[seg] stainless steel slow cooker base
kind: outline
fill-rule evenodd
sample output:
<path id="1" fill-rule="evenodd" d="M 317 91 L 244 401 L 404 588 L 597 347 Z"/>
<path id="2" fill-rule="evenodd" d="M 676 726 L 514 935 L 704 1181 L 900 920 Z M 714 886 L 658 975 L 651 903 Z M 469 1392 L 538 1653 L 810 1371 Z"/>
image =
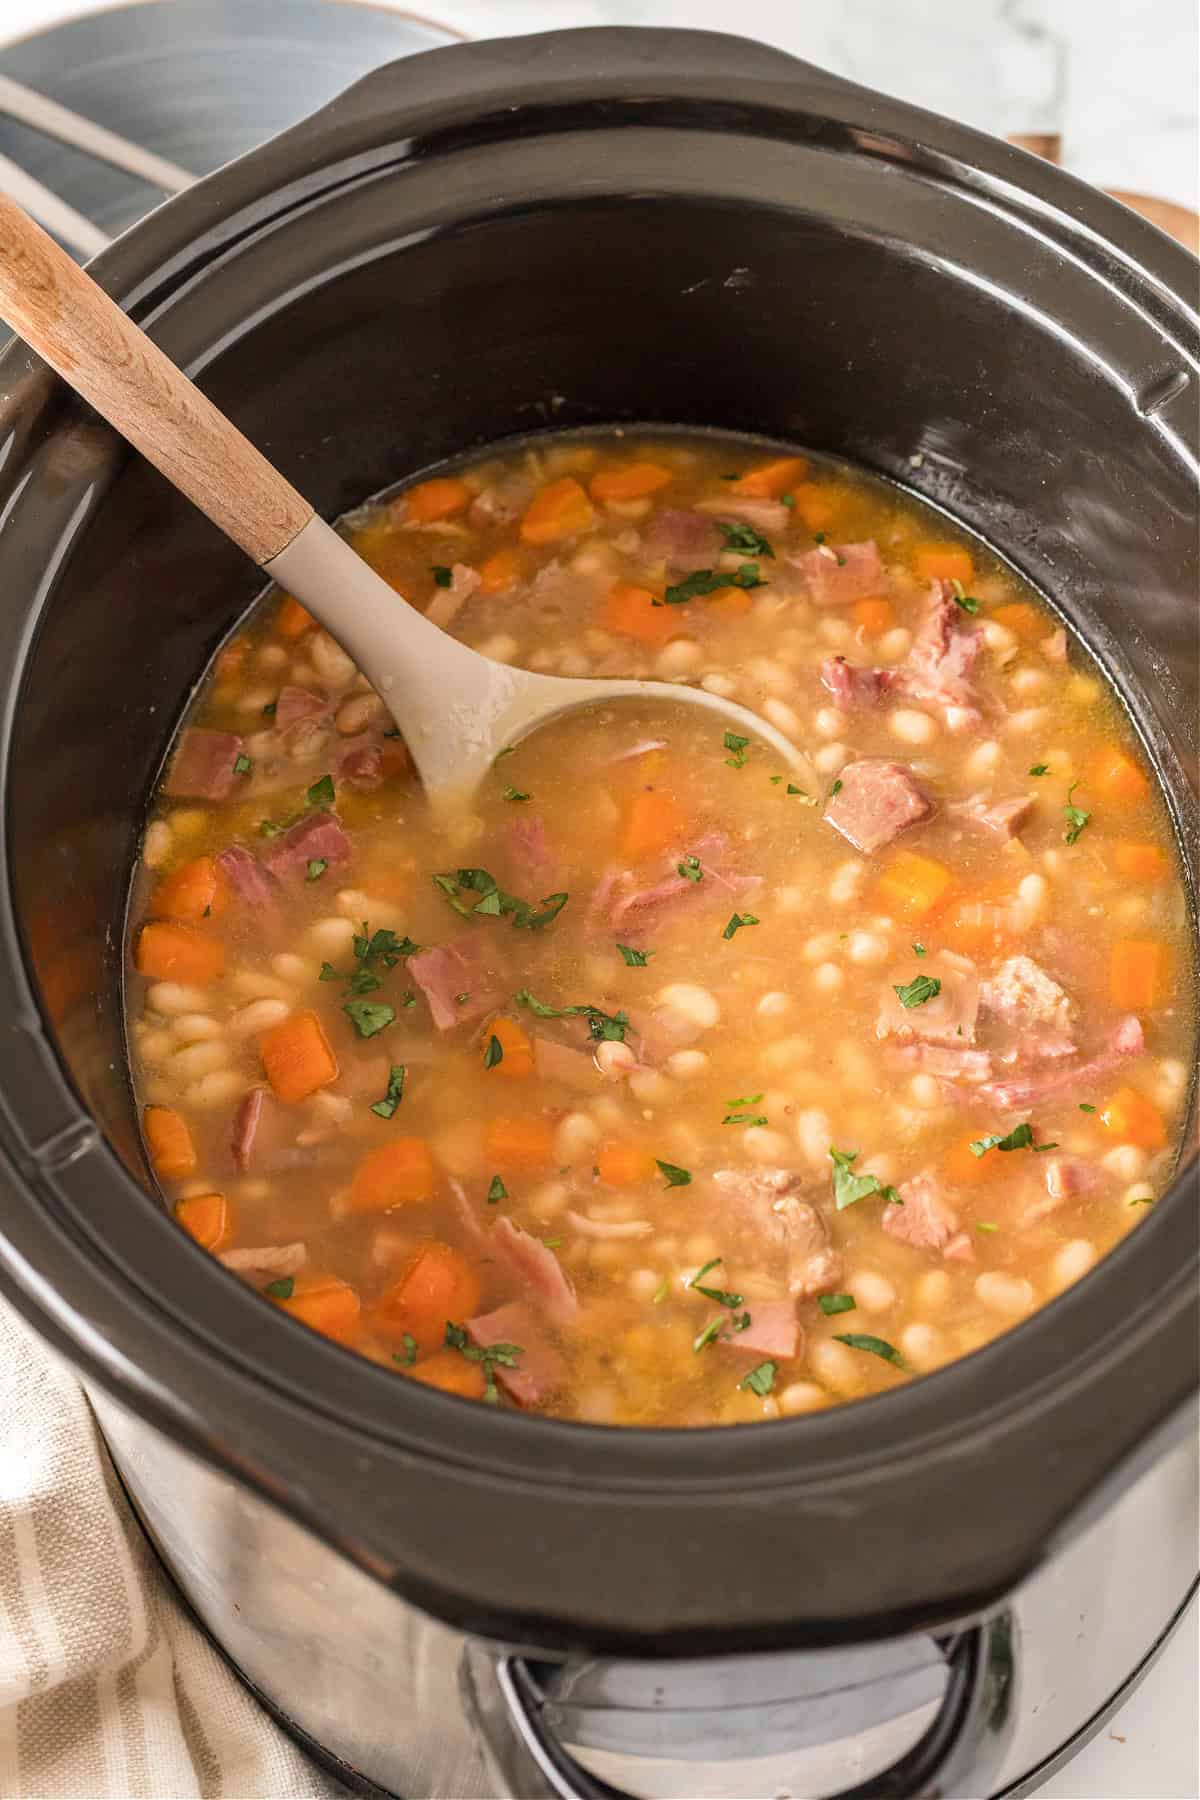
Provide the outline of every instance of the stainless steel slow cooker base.
<path id="1" fill-rule="evenodd" d="M 333 1767 L 407 1800 L 478 1800 L 515 1791 L 482 1755 L 460 1699 L 460 1672 L 469 1639 L 416 1609 L 345 1560 L 335 1559 L 307 1532 L 246 1489 L 202 1464 L 92 1388 L 90 1396 L 118 1470 L 168 1570 L 216 1643 L 282 1722 L 302 1711 L 307 1744 Z M 1092 1736 L 1150 1664 L 1195 1589 L 1195 1547 L 1200 1526 L 1196 1437 L 1189 1432 L 1106 1511 L 1022 1586 L 1011 1606 L 1020 1641 L 1021 1682 L 1014 1733 L 991 1790 L 997 1800 L 1027 1793 Z M 734 1667 L 714 1659 L 661 1665 L 596 1659 L 571 1669 L 569 1703 L 551 1698 L 545 1715 L 580 1762 L 615 1789 L 657 1800 L 760 1800 L 763 1794 L 808 1800 L 854 1788 L 889 1768 L 922 1736 L 939 1704 L 937 1695 L 827 1742 L 821 1733 L 835 1713 L 828 1693 L 793 1714 L 798 1748 L 756 1755 L 778 1715 L 767 1703 L 736 1709 L 715 1702 Z M 812 1668 L 830 1663 L 827 1651 L 820 1658 L 784 1653 L 769 1686 L 776 1690 L 791 1664 L 796 1692 L 813 1689 Z M 912 1637 L 910 1668 L 921 1670 L 925 1639 Z M 329 1619 L 353 1620 L 353 1633 L 330 1635 Z M 186 1513 L 170 1502 L 183 1489 L 189 1494 Z M 661 1754 L 630 1753 L 657 1740 Z M 748 1686 L 742 1658 L 737 1689 Z"/>

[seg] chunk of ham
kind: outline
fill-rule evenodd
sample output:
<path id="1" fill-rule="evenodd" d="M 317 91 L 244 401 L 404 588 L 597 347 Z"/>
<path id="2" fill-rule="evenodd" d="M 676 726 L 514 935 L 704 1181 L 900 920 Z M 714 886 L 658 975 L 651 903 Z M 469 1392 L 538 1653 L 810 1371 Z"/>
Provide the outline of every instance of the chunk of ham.
<path id="1" fill-rule="evenodd" d="M 444 630 L 451 625 L 466 602 L 479 588 L 482 578 L 478 571 L 466 564 L 455 563 L 452 567 L 450 584 L 445 587 L 437 587 L 424 616 L 432 623 Z"/>
<path id="2" fill-rule="evenodd" d="M 295 685 L 285 685 L 279 692 L 275 705 L 274 724 L 279 731 L 286 731 L 302 721 L 321 718 L 329 714 L 331 702 L 326 694 Z"/>
<path id="3" fill-rule="evenodd" d="M 958 1047 L 973 1045 L 980 999 L 979 983 L 973 962 L 952 952 L 941 951 L 923 958 L 909 957 L 891 970 L 881 991 L 881 1002 L 876 1024 L 876 1037 L 889 1038 L 900 1044 L 917 1042 Z M 922 975 L 940 982 L 940 991 L 931 999 L 905 1009 L 895 988 L 908 986 Z"/>
<path id="4" fill-rule="evenodd" d="M 268 1275 L 274 1277 L 284 1277 L 298 1273 L 307 1263 L 307 1248 L 304 1242 L 298 1241 L 284 1245 L 229 1250 L 219 1254 L 219 1259 L 225 1267 L 236 1273 Z"/>
<path id="5" fill-rule="evenodd" d="M 848 710 L 875 705 L 892 690 L 900 679 L 898 670 L 868 667 L 852 664 L 840 655 L 824 660 L 821 666 L 821 680 L 842 709 Z"/>
<path id="6" fill-rule="evenodd" d="M 475 1020 L 493 1009 L 504 994 L 501 982 L 482 934 L 471 933 L 444 945 L 423 950 L 407 960 L 407 970 L 429 1005 L 433 1022 L 439 1031 L 446 1031 L 463 1022 Z"/>
<path id="7" fill-rule="evenodd" d="M 721 548 L 720 536 L 712 519 L 701 512 L 666 508 L 651 518 L 642 543 L 642 554 L 648 563 L 664 562 L 669 572 L 690 572 L 713 566 Z"/>
<path id="8" fill-rule="evenodd" d="M 959 729 L 978 722 L 982 715 L 972 680 L 974 668 L 984 643 L 981 630 L 964 627 L 965 613 L 957 606 L 950 583 L 935 580 L 930 589 L 928 609 L 903 666 L 903 690 L 908 697 L 934 705 Z"/>
<path id="9" fill-rule="evenodd" d="M 1068 659 L 1067 635 L 1064 629 L 1060 627 L 1038 643 L 1045 659 L 1057 664 L 1065 664 Z"/>
<path id="10" fill-rule="evenodd" d="M 262 859 L 269 872 L 279 880 L 295 882 L 306 880 L 309 861 L 321 860 L 331 866 L 346 862 L 351 856 L 351 844 L 336 816 L 328 812 L 313 812 L 275 841 Z"/>
<path id="11" fill-rule="evenodd" d="M 606 899 L 609 921 L 614 929 L 623 929 L 672 902 L 687 898 L 702 900 L 712 896 L 714 889 L 722 889 L 727 896 L 748 893 L 760 886 L 761 877 L 730 870 L 725 864 L 728 843 L 722 835 L 713 833 L 704 835 L 693 844 L 672 852 L 668 860 L 669 874 L 648 888 L 628 890 L 622 885 L 630 878 L 625 874 L 616 874 L 608 885 Z M 677 873 L 678 865 L 685 855 L 695 856 L 699 860 L 701 880 L 695 881 Z"/>
<path id="12" fill-rule="evenodd" d="M 884 571 L 877 545 L 873 539 L 862 542 L 836 545 L 822 544 L 794 559 L 805 580 L 811 600 L 819 607 L 841 606 L 881 594 L 885 586 Z"/>
<path id="13" fill-rule="evenodd" d="M 960 1231 L 948 1241 L 942 1251 L 943 1259 L 949 1261 L 974 1262 L 976 1258 L 974 1245 L 967 1231 Z"/>
<path id="14" fill-rule="evenodd" d="M 1036 796 L 1024 795 L 993 802 L 978 796 L 954 804 L 948 810 L 950 815 L 972 829 L 980 831 L 1004 843 L 1016 837 L 1027 822 L 1036 805 Z"/>
<path id="15" fill-rule="evenodd" d="M 220 801 L 228 797 L 236 780 L 235 763 L 243 751 L 243 741 L 238 735 L 197 727 L 187 727 L 180 734 L 178 746 L 165 783 L 166 792 L 173 797 Z"/>
<path id="16" fill-rule="evenodd" d="M 1044 1028 L 1066 1039 L 1071 1031 L 1074 1007 L 1067 993 L 1029 956 L 1021 954 L 1006 959 L 980 986 L 979 1001 L 985 1011 L 1024 1036 Z"/>
<path id="17" fill-rule="evenodd" d="M 1027 1111 L 1047 1099 L 1067 1091 L 1083 1091 L 1100 1076 L 1106 1074 L 1129 1057 L 1140 1054 L 1144 1049 L 1144 1034 L 1139 1018 L 1130 1014 L 1114 1029 L 1103 1049 L 1094 1057 L 1082 1063 L 1064 1059 L 1036 1073 L 1010 1081 L 988 1083 L 977 1090 L 980 1097 L 1003 1111 Z"/>
<path id="18" fill-rule="evenodd" d="M 574 1316 L 578 1309 L 576 1295 L 554 1252 L 539 1240 L 502 1216 L 487 1235 L 491 1254 L 500 1273 L 517 1286 L 523 1297 L 535 1301 L 542 1312 L 555 1320 L 565 1320 Z"/>
<path id="19" fill-rule="evenodd" d="M 528 1304 L 519 1301 L 506 1304 L 485 1315 L 468 1320 L 465 1328 L 475 1347 L 486 1349 L 499 1344 L 510 1344 L 520 1348 L 512 1368 L 498 1362 L 492 1365 L 494 1380 L 522 1407 L 536 1407 L 564 1384 L 566 1372 L 562 1358 L 548 1341 L 533 1310 Z"/>
<path id="20" fill-rule="evenodd" d="M 914 1042 L 894 1049 L 890 1059 L 897 1067 L 931 1073 L 944 1082 L 976 1084 L 989 1080 L 994 1071 L 993 1058 L 989 1050 L 944 1046 L 923 1042 Z"/>
<path id="21" fill-rule="evenodd" d="M 824 1218 L 813 1204 L 801 1197 L 807 1186 L 805 1178 L 793 1170 L 781 1169 L 732 1169 L 716 1171 L 712 1180 L 748 1222 L 759 1230 L 765 1242 L 782 1250 L 786 1260 L 788 1291 L 793 1295 L 808 1297 L 836 1288 L 842 1274 L 841 1255 L 831 1246 Z"/>
<path id="22" fill-rule="evenodd" d="M 780 501 L 762 498 L 744 497 L 732 493 L 727 497 L 698 503 L 697 510 L 719 518 L 737 520 L 747 524 L 760 533 L 782 532 L 788 526 L 791 516 L 789 509 Z"/>
<path id="23" fill-rule="evenodd" d="M 215 860 L 237 896 L 257 911 L 265 911 L 275 906 L 280 896 L 280 890 L 275 879 L 255 856 L 242 846 L 231 846 L 219 854 Z"/>
<path id="24" fill-rule="evenodd" d="M 596 1090 L 601 1080 L 593 1056 L 583 1051 L 538 1035 L 534 1040 L 534 1055 L 537 1074 L 542 1080 L 555 1081 L 582 1091 Z"/>
<path id="25" fill-rule="evenodd" d="M 847 764 L 841 772 L 839 789 L 825 804 L 824 819 L 863 854 L 871 854 L 892 842 L 900 833 L 931 816 L 934 806 L 909 768 L 900 763 L 881 758 L 866 758 Z"/>
<path id="26" fill-rule="evenodd" d="M 717 1342 L 728 1348 L 752 1353 L 781 1360 L 789 1360 L 798 1354 L 800 1346 L 800 1328 L 796 1315 L 794 1299 L 752 1302 L 732 1315 L 734 1319 L 741 1317 L 743 1312 L 750 1312 L 750 1324 L 743 1330 L 723 1333 Z"/>
<path id="27" fill-rule="evenodd" d="M 883 1227 L 888 1234 L 913 1248 L 931 1250 L 944 1250 L 959 1230 L 958 1216 L 943 1192 L 936 1174 L 925 1172 L 910 1179 L 899 1188 L 903 1206 L 888 1205 L 883 1211 Z"/>
<path id="28" fill-rule="evenodd" d="M 263 1089 L 257 1087 L 252 1089 L 243 1097 L 235 1113 L 231 1146 L 231 1151 L 235 1165 L 241 1173 L 246 1173 L 250 1167 L 253 1159 L 256 1141 L 264 1110 L 265 1094 Z"/>
<path id="29" fill-rule="evenodd" d="M 338 781 L 362 791 L 369 791 L 380 785 L 383 779 L 383 745 L 374 735 L 366 733 L 345 742 L 338 766 Z"/>
<path id="30" fill-rule="evenodd" d="M 556 863 L 550 847 L 544 819 L 538 814 L 523 815 L 509 822 L 504 835 L 504 852 L 507 864 L 515 880 L 522 881 L 548 889 L 556 872 Z"/>

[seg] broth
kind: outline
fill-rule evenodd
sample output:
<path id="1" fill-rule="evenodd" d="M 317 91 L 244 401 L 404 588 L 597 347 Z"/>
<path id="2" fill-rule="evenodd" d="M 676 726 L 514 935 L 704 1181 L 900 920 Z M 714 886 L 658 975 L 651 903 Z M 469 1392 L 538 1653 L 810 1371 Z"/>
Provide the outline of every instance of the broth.
<path id="1" fill-rule="evenodd" d="M 1185 890 L 1162 798 L 1115 696 L 1043 601 L 982 547 L 912 497 L 837 462 L 717 436 L 629 431 L 535 441 L 410 487 L 344 522 L 351 543 L 408 599 L 485 655 L 548 673 L 693 681 L 756 709 L 807 752 L 802 775 L 701 713 L 618 704 L 572 716 L 505 752 L 468 808 L 433 824 L 395 727 L 347 657 L 289 596 L 268 594 L 221 654 L 189 715 L 148 824 L 132 914 L 129 1043 L 150 1160 L 182 1226 L 277 1306 L 392 1370 L 474 1398 L 609 1424 L 702 1425 L 801 1413 L 891 1387 L 982 1345 L 1077 1280 L 1149 1211 L 1174 1166 L 1194 1033 Z"/>

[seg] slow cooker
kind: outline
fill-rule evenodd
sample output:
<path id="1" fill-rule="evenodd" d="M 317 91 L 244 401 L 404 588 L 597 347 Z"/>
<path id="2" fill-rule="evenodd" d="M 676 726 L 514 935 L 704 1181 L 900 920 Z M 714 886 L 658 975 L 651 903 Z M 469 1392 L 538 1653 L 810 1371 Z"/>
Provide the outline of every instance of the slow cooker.
<path id="1" fill-rule="evenodd" d="M 122 915 L 144 802 L 196 677 L 255 595 L 257 573 L 16 343 L 0 360 L 0 764 L 6 832 L 0 911 L 2 1290 L 85 1380 L 118 1468 L 167 1567 L 211 1635 L 274 1711 L 349 1782 L 399 1795 L 978 1795 L 1020 1792 L 1097 1723 L 1166 1633 L 1195 1579 L 1197 1161 L 1191 1144 L 1153 1214 L 1078 1285 L 997 1342 L 896 1393 L 784 1423 L 695 1432 L 607 1430 L 466 1405 L 352 1357 L 263 1304 L 173 1226 L 153 1194 L 135 1128 L 122 1036 Z M 328 517 L 448 454 L 535 428 L 637 420 L 746 429 L 836 452 L 894 479 L 976 529 L 1057 604 L 1115 680 L 1158 772 L 1181 840 L 1194 847 L 1197 810 L 1196 264 L 1121 206 L 1022 153 L 744 40 L 705 33 L 607 29 L 452 47 L 382 68 L 317 115 L 157 210 L 93 264 L 96 275 Z"/>

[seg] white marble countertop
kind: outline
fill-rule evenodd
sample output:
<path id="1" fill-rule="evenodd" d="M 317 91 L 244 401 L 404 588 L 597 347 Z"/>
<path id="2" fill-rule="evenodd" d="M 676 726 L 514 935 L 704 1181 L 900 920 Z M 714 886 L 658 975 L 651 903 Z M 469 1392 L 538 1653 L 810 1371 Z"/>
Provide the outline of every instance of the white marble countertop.
<path id="1" fill-rule="evenodd" d="M 685 25 L 758 37 L 846 75 L 995 133 L 1054 132 L 1061 136 L 1064 166 L 1094 183 L 1143 192 L 1195 207 L 1200 201 L 1200 166 L 1197 159 L 1197 10 L 1193 0 L 741 0 L 735 9 L 725 0 L 413 0 L 410 9 L 477 37 L 588 24 Z M 1193 1800 L 1200 1792 L 1196 1737 L 1198 1668 L 1195 1606 L 1142 1687 L 1079 1756 L 1039 1791 L 1045 1800 Z M 14 38 L 103 4 L 106 0 L 1 0 L 0 33 Z"/>

